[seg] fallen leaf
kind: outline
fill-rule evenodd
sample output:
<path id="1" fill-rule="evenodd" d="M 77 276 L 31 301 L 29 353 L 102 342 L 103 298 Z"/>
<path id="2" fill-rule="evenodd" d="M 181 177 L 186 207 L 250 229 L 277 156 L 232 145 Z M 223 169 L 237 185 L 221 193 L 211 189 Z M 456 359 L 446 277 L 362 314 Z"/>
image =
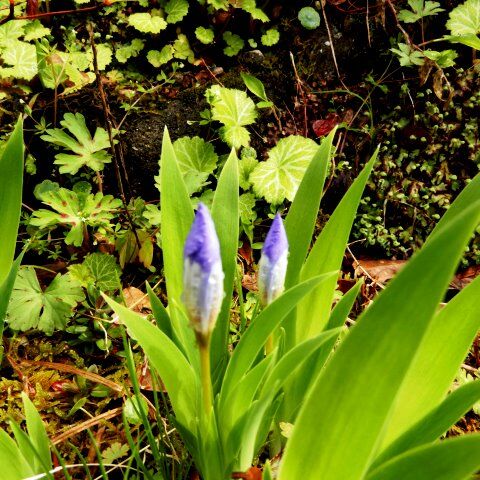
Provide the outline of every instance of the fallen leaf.
<path id="1" fill-rule="evenodd" d="M 140 314 L 144 315 L 151 311 L 151 305 L 147 295 L 137 288 L 135 287 L 128 287 L 123 289 L 123 294 L 125 298 L 126 306 L 131 310 Z"/>
<path id="2" fill-rule="evenodd" d="M 329 113 L 324 119 L 317 120 L 312 124 L 312 128 L 315 134 L 319 137 L 327 135 L 339 122 L 339 118 L 337 114 L 333 113 Z"/>
<path id="3" fill-rule="evenodd" d="M 362 260 L 357 260 L 353 263 L 353 267 L 357 276 L 368 276 L 376 282 L 382 284 L 386 283 L 389 280 L 406 264 L 406 260 L 395 260 L 383 259 L 379 260 L 375 259 L 360 259 Z"/>

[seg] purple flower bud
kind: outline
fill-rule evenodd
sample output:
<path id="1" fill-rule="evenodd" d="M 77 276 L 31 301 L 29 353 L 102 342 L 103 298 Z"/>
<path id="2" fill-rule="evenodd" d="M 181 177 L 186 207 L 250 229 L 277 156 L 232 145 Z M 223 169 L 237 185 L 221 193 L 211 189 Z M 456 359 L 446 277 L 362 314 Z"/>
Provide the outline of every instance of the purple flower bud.
<path id="1" fill-rule="evenodd" d="M 184 270 L 183 281 L 184 285 L 183 300 L 193 327 L 199 334 L 208 335 L 213 328 L 220 309 L 224 294 L 223 287 L 224 276 L 222 267 L 219 242 L 213 221 L 207 208 L 201 202 L 198 207 L 194 221 L 187 237 L 184 249 Z"/>
<path id="2" fill-rule="evenodd" d="M 261 297 L 262 304 L 267 305 L 277 298 L 283 291 L 285 278 L 287 267 L 288 245 L 288 241 L 283 223 L 279 214 L 277 214 L 274 219 L 265 240 L 259 265 L 258 280 L 258 285 Z"/>

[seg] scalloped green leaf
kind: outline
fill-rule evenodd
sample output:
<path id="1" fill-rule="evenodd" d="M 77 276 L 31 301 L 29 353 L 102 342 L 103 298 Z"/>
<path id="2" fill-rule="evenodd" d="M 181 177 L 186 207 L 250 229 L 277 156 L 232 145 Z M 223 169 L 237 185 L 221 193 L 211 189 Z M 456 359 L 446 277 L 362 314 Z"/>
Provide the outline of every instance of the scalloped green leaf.
<path id="1" fill-rule="evenodd" d="M 7 319 L 11 329 L 24 331 L 35 327 L 50 336 L 55 329 L 64 329 L 68 319 L 72 316 L 74 307 L 85 299 L 83 291 L 78 282 L 72 278 L 69 274 L 63 275 L 58 274 L 44 291 L 40 285 L 34 268 L 30 266 L 19 270 L 12 294 L 10 303 L 7 313 Z"/>
<path id="2" fill-rule="evenodd" d="M 166 19 L 168 23 L 173 24 L 178 22 L 182 20 L 187 14 L 189 9 L 189 5 L 187 0 L 169 0 L 165 7 L 165 11 L 167 14 L 167 19 Z"/>
<path id="3" fill-rule="evenodd" d="M 480 33 L 480 0 L 467 0 L 466 2 L 458 6 L 451 11 L 446 25 L 452 35 L 456 36 L 471 35 L 476 35 Z"/>
<path id="4" fill-rule="evenodd" d="M 268 160 L 264 162 L 260 162 L 250 175 L 249 179 L 257 196 L 265 198 L 270 203 L 276 205 L 281 203 L 286 199 L 292 202 L 305 172 L 311 160 L 318 149 L 318 144 L 312 140 L 301 136 L 290 136 L 280 140 L 275 147 L 270 150 Z"/>
<path id="5" fill-rule="evenodd" d="M 139 31 L 145 33 L 149 33 L 158 34 L 167 27 L 167 23 L 162 17 L 158 16 L 154 16 L 150 13 L 146 12 L 138 13 L 131 14 L 128 18 L 128 24 L 130 25 Z"/>

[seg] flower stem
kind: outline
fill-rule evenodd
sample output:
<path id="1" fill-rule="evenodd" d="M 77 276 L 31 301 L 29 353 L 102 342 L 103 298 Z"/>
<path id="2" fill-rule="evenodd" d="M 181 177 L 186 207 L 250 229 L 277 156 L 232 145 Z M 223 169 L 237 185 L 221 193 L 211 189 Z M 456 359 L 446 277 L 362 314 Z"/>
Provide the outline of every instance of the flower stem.
<path id="1" fill-rule="evenodd" d="M 213 401 L 212 394 L 211 372 L 210 359 L 210 342 L 211 334 L 205 335 L 197 334 L 197 342 L 199 347 L 200 359 L 200 370 L 202 390 L 202 394 L 204 410 L 207 417 L 209 416 L 212 406 Z"/>

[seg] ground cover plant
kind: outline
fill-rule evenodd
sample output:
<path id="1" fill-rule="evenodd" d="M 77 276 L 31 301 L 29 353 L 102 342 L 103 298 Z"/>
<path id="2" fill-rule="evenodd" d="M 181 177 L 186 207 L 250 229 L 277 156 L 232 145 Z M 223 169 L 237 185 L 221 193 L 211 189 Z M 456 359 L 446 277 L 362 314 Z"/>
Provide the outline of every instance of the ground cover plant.
<path id="1" fill-rule="evenodd" d="M 475 478 L 480 470 L 478 453 L 480 351 L 478 347 L 480 197 L 478 111 L 480 79 L 477 59 L 480 3 L 476 0 L 436 2 L 411 0 L 292 2 L 161 0 L 154 2 L 81 2 L 74 0 L 39 2 L 0 2 L 0 218 L 3 230 L 0 246 L 0 460 L 5 478 L 174 479 L 435 479 Z"/>

